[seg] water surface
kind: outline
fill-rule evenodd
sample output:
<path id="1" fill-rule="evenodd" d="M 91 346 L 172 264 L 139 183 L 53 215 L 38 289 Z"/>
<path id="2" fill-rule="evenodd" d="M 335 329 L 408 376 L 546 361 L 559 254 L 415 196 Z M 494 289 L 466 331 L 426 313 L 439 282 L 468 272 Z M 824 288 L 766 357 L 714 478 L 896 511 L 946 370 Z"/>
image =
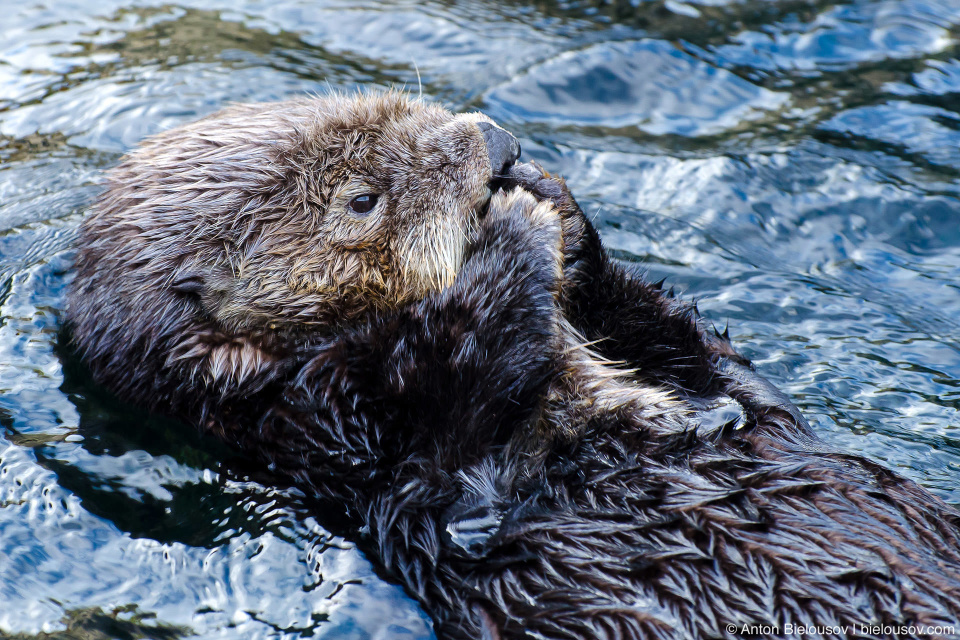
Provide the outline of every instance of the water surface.
<path id="1" fill-rule="evenodd" d="M 654 279 L 664 277 L 699 305 L 797 403 L 829 445 L 882 461 L 954 504 L 960 499 L 960 1 L 659 0 L 644 2 L 299 2 L 295 0 L 158 2 L 0 0 L 0 633 L 24 640 L 42 632 L 96 638 L 430 638 L 430 623 L 402 590 L 381 580 L 353 545 L 326 532 L 295 490 L 276 488 L 223 449 L 180 425 L 127 408 L 95 385 L 62 343 L 60 320 L 74 231 L 98 189 L 101 172 L 145 136 L 194 119 L 234 101 L 274 100 L 337 89 L 404 86 L 458 110 L 484 110 L 520 137 L 526 157 L 565 175 L 616 256 L 644 264 Z"/>

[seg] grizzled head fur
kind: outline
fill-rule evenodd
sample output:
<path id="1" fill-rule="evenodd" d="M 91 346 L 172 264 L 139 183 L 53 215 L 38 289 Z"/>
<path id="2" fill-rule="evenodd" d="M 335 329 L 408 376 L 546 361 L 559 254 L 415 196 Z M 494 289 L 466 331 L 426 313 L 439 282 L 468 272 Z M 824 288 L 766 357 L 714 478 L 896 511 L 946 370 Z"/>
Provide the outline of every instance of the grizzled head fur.
<path id="1" fill-rule="evenodd" d="M 182 396 L 248 394 L 269 381 L 282 360 L 317 336 L 370 310 L 395 307 L 451 283 L 478 225 L 478 216 L 489 199 L 493 172 L 479 124 L 490 122 L 481 114 L 454 115 L 445 109 L 393 92 L 374 95 L 342 95 L 269 104 L 233 106 L 192 124 L 157 135 L 137 148 L 109 175 L 106 192 L 83 223 L 68 313 L 77 345 L 99 379 L 130 399 L 167 409 L 190 399 Z"/>

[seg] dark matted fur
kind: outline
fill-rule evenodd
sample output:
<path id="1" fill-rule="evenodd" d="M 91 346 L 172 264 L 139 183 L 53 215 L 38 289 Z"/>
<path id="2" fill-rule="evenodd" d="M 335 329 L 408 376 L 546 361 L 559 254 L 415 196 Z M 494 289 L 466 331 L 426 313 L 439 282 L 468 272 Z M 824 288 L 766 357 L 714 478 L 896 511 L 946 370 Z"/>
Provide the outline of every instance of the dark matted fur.
<path id="1" fill-rule="evenodd" d="M 505 190 L 490 197 L 491 171 L 475 116 L 457 116 L 396 94 L 238 107 L 150 140 L 113 172 L 106 193 L 84 225 L 68 312 L 76 342 L 97 378 L 128 399 L 192 420 L 342 509 L 361 547 L 426 608 L 441 638 L 738 638 L 743 625 L 851 625 L 851 635 L 880 635 L 858 625 L 955 625 L 960 615 L 960 517 L 918 485 L 858 456 L 829 450 L 816 440 L 793 405 L 753 372 L 722 336 L 704 333 L 694 311 L 610 259 L 563 183 L 527 165 L 516 165 Z M 345 201 L 366 188 L 382 194 L 376 214 L 359 220 L 344 209 Z"/>

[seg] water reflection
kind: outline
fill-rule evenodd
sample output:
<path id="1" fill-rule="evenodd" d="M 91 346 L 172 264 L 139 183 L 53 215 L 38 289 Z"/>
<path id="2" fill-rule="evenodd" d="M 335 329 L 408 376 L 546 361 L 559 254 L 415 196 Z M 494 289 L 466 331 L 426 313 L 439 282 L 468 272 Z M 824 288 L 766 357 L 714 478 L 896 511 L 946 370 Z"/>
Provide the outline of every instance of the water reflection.
<path id="1" fill-rule="evenodd" d="M 596 125 L 611 128 L 636 127 L 650 135 L 708 136 L 744 125 L 763 116 L 763 112 L 782 108 L 788 100 L 786 96 L 753 85 L 732 73 L 709 65 L 658 39 L 631 42 L 600 43 L 583 50 L 569 52 L 533 67 L 511 82 L 497 87 L 487 95 L 487 104 L 492 115 L 508 122 L 547 122 L 557 126 Z"/>

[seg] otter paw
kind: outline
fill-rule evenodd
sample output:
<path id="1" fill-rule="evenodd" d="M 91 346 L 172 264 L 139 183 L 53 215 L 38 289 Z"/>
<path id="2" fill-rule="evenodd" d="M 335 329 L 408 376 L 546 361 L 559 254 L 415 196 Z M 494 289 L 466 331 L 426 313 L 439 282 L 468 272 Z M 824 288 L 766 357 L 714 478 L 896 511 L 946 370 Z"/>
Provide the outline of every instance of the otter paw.
<path id="1" fill-rule="evenodd" d="M 579 210 L 563 178 L 552 176 L 537 163 L 517 163 L 510 168 L 509 175 L 510 180 L 520 187 L 529 192 L 539 200 L 548 200 L 552 202 L 561 210 L 572 207 Z"/>
<path id="2" fill-rule="evenodd" d="M 510 179 L 541 202 L 550 202 L 557 208 L 561 221 L 564 255 L 569 277 L 573 275 L 582 257 L 580 254 L 588 223 L 582 211 L 572 195 L 563 178 L 552 176 L 536 163 L 516 163 L 510 170 Z"/>
<path id="3" fill-rule="evenodd" d="M 555 206 L 550 201 L 540 201 L 527 191 L 520 188 L 516 188 L 509 191 L 499 191 L 492 197 L 485 220 L 486 224 L 494 224 L 501 220 L 518 219 L 523 219 L 548 233 L 553 230 L 556 234 L 560 234 L 560 216 Z"/>
<path id="4" fill-rule="evenodd" d="M 559 275 L 562 271 L 564 260 L 564 248 L 562 223 L 559 212 L 552 202 L 538 199 L 522 188 L 515 188 L 509 191 L 500 191 L 493 196 L 484 222 L 485 226 L 495 226 L 501 224 L 516 225 L 522 227 L 524 235 L 533 236 L 535 245 L 547 250 Z"/>

